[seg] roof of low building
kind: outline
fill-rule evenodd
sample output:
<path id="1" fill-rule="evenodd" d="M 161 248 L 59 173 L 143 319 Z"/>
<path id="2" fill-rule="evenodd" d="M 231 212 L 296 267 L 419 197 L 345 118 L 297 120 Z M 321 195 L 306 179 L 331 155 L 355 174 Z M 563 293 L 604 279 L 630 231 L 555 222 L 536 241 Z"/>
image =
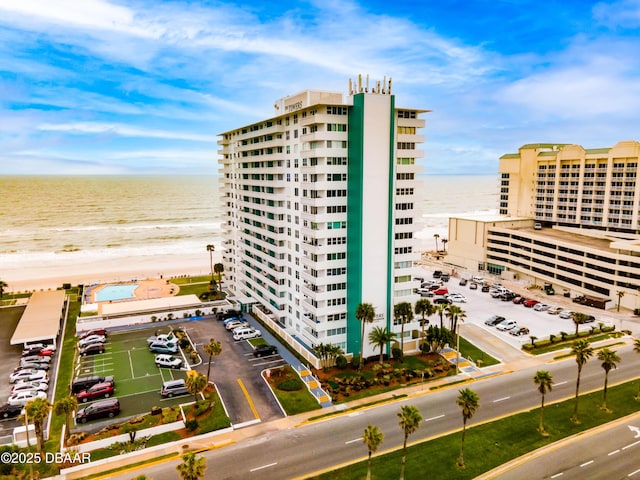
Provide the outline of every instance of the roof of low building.
<path id="1" fill-rule="evenodd" d="M 48 291 L 34 292 L 31 296 L 25 309 L 11 338 L 10 344 L 15 345 L 27 342 L 37 342 L 55 339 L 59 332 L 64 306 L 66 292 L 63 290 L 56 290 L 54 291 Z"/>

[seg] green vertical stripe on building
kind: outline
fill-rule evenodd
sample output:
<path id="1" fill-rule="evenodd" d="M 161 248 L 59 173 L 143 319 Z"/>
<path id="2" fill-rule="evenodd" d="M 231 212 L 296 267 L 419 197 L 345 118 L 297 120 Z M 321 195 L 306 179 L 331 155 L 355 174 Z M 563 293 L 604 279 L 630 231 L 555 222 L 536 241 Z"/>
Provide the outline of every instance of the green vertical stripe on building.
<path id="1" fill-rule="evenodd" d="M 395 111 L 395 96 L 391 95 L 390 101 L 389 138 L 389 172 L 388 203 L 388 255 L 387 278 L 387 308 L 386 317 L 388 330 L 391 331 L 393 312 L 393 304 L 392 306 L 393 297 L 392 292 L 394 287 L 393 270 L 393 266 L 394 253 L 393 249 L 394 241 L 394 228 L 395 220 L 394 197 L 395 173 Z"/>
<path id="2" fill-rule="evenodd" d="M 348 179 L 347 214 L 347 335 L 346 353 L 359 354 L 361 347 L 361 331 L 360 324 L 355 315 L 357 307 L 362 301 L 362 272 L 363 264 L 362 251 L 363 229 L 363 183 L 364 161 L 363 155 L 364 141 L 364 93 L 353 95 L 353 106 L 349 108 L 348 123 Z"/>

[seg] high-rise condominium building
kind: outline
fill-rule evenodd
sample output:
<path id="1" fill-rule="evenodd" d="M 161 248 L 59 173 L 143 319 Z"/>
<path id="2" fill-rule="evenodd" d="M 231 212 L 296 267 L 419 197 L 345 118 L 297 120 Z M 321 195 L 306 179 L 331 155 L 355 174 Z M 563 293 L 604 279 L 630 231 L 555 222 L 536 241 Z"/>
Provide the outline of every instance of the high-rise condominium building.
<path id="1" fill-rule="evenodd" d="M 349 94 L 318 91 L 308 91 L 276 100 L 274 116 L 220 134 L 220 171 L 223 177 L 221 194 L 226 215 L 224 250 L 225 286 L 240 304 L 266 312 L 293 340 L 309 349 L 320 343 L 338 345 L 347 353 L 359 354 L 362 324 L 354 317 L 357 306 L 364 302 L 373 304 L 376 314 L 375 322 L 367 327 L 386 326 L 395 331 L 392 306 L 402 301 L 415 302 L 414 261 L 420 257 L 415 247 L 417 179 L 424 137 L 419 133 L 425 122 L 418 116 L 427 110 L 396 107 L 390 79 L 371 88 L 359 81 L 349 83 Z M 365 355 L 375 353 L 365 339 Z"/>
<path id="2" fill-rule="evenodd" d="M 587 295 L 600 299 L 610 308 L 619 302 L 630 309 L 640 307 L 640 183 L 637 177 L 640 158 L 640 143 L 636 141 L 623 141 L 610 148 L 586 149 L 579 145 L 561 144 L 531 144 L 522 146 L 517 153 L 504 154 L 500 159 L 499 169 L 500 181 L 499 214 L 491 218 L 451 218 L 449 225 L 449 262 L 474 270 L 485 269 L 492 273 L 530 281 L 541 285 L 545 283 L 568 295 Z"/>

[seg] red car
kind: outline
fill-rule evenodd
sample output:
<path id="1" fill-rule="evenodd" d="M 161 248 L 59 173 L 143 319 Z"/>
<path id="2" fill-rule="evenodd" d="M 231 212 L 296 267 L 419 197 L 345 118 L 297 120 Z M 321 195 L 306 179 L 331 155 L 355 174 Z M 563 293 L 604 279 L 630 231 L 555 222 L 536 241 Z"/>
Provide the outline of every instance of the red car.
<path id="1" fill-rule="evenodd" d="M 527 299 L 524 297 L 518 295 L 512 299 L 512 302 L 515 304 L 520 304 Z"/>
<path id="2" fill-rule="evenodd" d="M 446 295 L 449 293 L 448 289 L 443 287 L 444 288 L 439 288 L 436 290 L 434 292 L 435 295 Z"/>
<path id="3" fill-rule="evenodd" d="M 88 337 L 92 335 L 106 336 L 108 334 L 107 333 L 106 329 L 93 329 L 88 331 L 80 333 L 79 339 L 83 339 Z"/>
<path id="4" fill-rule="evenodd" d="M 94 385 L 88 389 L 82 391 L 77 394 L 78 401 L 85 402 L 99 398 L 108 398 L 113 394 L 114 390 L 113 384 L 110 382 L 102 382 Z"/>
<path id="5" fill-rule="evenodd" d="M 533 299 L 527 299 L 522 303 L 525 307 L 530 308 L 541 302 L 538 301 Z"/>

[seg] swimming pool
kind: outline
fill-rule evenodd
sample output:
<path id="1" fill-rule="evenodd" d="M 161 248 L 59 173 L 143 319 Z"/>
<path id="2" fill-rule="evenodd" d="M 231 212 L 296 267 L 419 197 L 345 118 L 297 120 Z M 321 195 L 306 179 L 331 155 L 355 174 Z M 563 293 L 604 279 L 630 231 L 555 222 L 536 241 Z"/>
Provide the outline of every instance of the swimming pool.
<path id="1" fill-rule="evenodd" d="M 95 301 L 100 302 L 106 301 L 121 300 L 135 298 L 134 291 L 139 285 L 137 284 L 115 284 L 111 285 L 106 285 L 95 293 Z"/>

